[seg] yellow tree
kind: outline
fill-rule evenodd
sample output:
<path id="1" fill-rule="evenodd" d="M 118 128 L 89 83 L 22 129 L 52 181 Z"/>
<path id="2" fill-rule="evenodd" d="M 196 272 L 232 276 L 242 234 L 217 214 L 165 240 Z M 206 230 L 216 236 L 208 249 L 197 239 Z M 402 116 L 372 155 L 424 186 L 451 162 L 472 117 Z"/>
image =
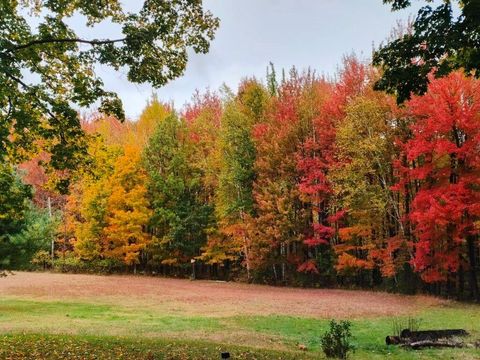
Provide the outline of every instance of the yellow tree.
<path id="1" fill-rule="evenodd" d="M 356 274 L 367 273 L 363 270 L 371 270 L 378 264 L 383 275 L 392 277 L 405 259 L 395 259 L 394 255 L 402 244 L 403 231 L 399 204 L 391 189 L 394 182 L 392 165 L 395 154 L 396 107 L 394 99 L 385 95 L 371 93 L 355 98 L 346 108 L 346 117 L 337 125 L 336 144 L 336 164 L 330 168 L 329 178 L 333 185 L 334 195 L 337 205 L 346 211 L 343 223 L 339 230 L 339 243 L 334 246 L 339 257 L 337 268 L 341 273 Z"/>
<path id="2" fill-rule="evenodd" d="M 169 106 L 161 102 L 156 95 L 153 95 L 142 112 L 138 120 L 132 124 L 131 130 L 126 138 L 127 142 L 134 142 L 143 148 L 155 131 L 159 123 L 167 118 L 171 114 L 172 110 Z"/>
<path id="3" fill-rule="evenodd" d="M 112 177 L 108 184 L 110 191 L 110 195 L 107 200 L 106 226 L 104 230 L 103 245 L 103 255 L 108 258 L 116 259 L 122 261 L 127 265 L 133 265 L 136 272 L 136 266 L 140 261 L 141 251 L 147 246 L 151 239 L 146 227 L 151 216 L 151 212 L 146 195 L 147 191 L 145 187 L 146 175 L 140 161 L 141 153 L 139 146 L 129 144 L 124 147 L 124 153 L 116 160 Z"/>
<path id="4" fill-rule="evenodd" d="M 86 181 L 81 188 L 75 189 L 70 196 L 67 206 L 67 214 L 64 226 L 66 233 L 70 228 L 76 237 L 73 243 L 76 256 L 83 260 L 90 261 L 101 257 L 102 251 L 102 247 L 101 240 L 103 236 L 103 231 L 105 224 L 106 203 L 109 193 L 105 181 L 93 182 Z M 76 206 L 79 207 L 77 211 Z"/>
<path id="5" fill-rule="evenodd" d="M 65 207 L 64 222 L 62 231 L 64 239 L 72 243 L 76 257 L 89 261 L 102 257 L 102 246 L 103 230 L 106 225 L 105 221 L 107 200 L 110 195 L 110 188 L 107 181 L 112 176 L 115 159 L 120 155 L 121 148 L 113 145 L 108 145 L 106 136 L 87 128 L 86 130 L 90 133 L 88 148 L 90 163 L 89 168 L 79 168 L 76 172 L 77 181 L 71 185 L 69 194 Z M 98 126 L 106 122 L 102 121 L 91 125 Z"/>

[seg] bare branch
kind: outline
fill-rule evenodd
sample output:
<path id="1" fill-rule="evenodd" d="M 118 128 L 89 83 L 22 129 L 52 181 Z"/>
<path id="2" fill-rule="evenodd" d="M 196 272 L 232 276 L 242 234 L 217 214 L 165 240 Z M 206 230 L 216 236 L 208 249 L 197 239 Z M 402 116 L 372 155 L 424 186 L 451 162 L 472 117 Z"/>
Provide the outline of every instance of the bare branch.
<path id="1" fill-rule="evenodd" d="M 55 43 L 81 43 L 88 44 L 94 46 L 98 45 L 111 44 L 119 42 L 125 42 L 126 38 L 117 39 L 109 40 L 110 39 L 104 40 L 89 40 L 77 38 L 60 38 L 56 39 L 52 38 L 53 39 L 40 39 L 31 41 L 25 44 L 14 46 L 7 51 L 12 52 L 21 50 L 29 47 L 42 44 Z"/>

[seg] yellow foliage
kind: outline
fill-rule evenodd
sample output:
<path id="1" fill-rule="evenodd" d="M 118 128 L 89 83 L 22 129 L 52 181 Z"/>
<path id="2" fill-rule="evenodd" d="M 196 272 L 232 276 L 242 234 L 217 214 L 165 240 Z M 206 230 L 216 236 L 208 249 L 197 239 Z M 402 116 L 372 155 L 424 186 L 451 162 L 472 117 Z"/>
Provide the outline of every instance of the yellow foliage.
<path id="1" fill-rule="evenodd" d="M 139 254 L 151 240 L 151 236 L 146 232 L 146 227 L 151 215 L 147 198 L 147 191 L 145 187 L 146 179 L 145 171 L 140 167 L 140 150 L 139 146 L 126 145 L 123 155 L 119 157 L 115 163 L 113 175 L 107 185 L 110 190 L 110 195 L 107 200 L 106 226 L 104 230 L 104 255 L 124 262 L 128 265 L 139 263 Z"/>

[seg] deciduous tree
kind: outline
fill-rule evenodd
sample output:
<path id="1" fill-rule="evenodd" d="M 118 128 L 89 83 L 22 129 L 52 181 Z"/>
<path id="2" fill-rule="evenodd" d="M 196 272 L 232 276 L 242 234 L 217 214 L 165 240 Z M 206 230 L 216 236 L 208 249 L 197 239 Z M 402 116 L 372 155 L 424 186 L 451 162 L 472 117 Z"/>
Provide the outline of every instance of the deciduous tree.
<path id="1" fill-rule="evenodd" d="M 152 263 L 158 265 L 181 265 L 200 255 L 200 248 L 206 244 L 206 231 L 211 223 L 213 210 L 211 205 L 202 201 L 202 183 L 199 172 L 190 161 L 191 149 L 186 124 L 173 113 L 165 119 L 159 123 L 144 152 L 144 163 L 147 171 L 148 187 L 148 195 L 151 202 L 152 212 L 150 223 L 150 228 L 154 238 L 148 251 L 153 255 Z"/>
<path id="2" fill-rule="evenodd" d="M 476 276 L 476 255 L 479 229 L 477 224 L 480 214 L 479 169 L 480 129 L 478 125 L 480 118 L 480 81 L 465 77 L 459 71 L 441 79 L 435 79 L 431 76 L 427 93 L 423 96 L 415 96 L 408 104 L 408 111 L 413 120 L 411 128 L 412 138 L 403 145 L 409 164 L 408 168 L 400 168 L 404 181 L 411 181 L 417 189 L 410 215 L 417 241 L 415 245 L 415 256 L 412 262 L 416 271 L 420 272 L 425 282 L 436 282 L 445 281 L 466 266 L 469 270 L 471 294 L 478 299 L 478 280 Z"/>
<path id="3" fill-rule="evenodd" d="M 184 73 L 187 61 L 187 50 L 191 48 L 198 53 L 206 53 L 219 21 L 208 11 L 203 10 L 202 1 L 178 0 L 168 1 L 146 0 L 137 12 L 130 11 L 117 0 L 97 1 L 0 1 L 0 82 L 2 86 L 0 90 L 0 158 L 4 159 L 7 154 L 18 157 L 23 155 L 23 150 L 36 144 L 35 140 L 41 138 L 47 140 L 41 145 L 52 154 L 50 165 L 58 169 L 70 169 L 83 159 L 86 149 L 77 112 L 77 107 L 89 107 L 99 101 L 99 111 L 124 119 L 121 101 L 115 93 L 105 89 L 102 79 L 96 75 L 94 69 L 99 64 L 109 66 L 115 70 L 123 67 L 127 68 L 129 81 L 136 83 L 150 82 L 156 88 Z M 73 16 L 83 20 L 86 29 L 95 31 L 100 23 L 110 22 L 119 29 L 118 37 L 108 38 L 90 38 L 82 34 L 80 29 L 74 29 L 69 21 Z"/>
<path id="4" fill-rule="evenodd" d="M 106 201 L 105 227 L 103 231 L 103 243 L 102 256 L 122 261 L 127 265 L 133 265 L 135 270 L 140 260 L 141 252 L 149 245 L 151 238 L 147 226 L 151 217 L 150 203 L 147 197 L 146 180 L 146 171 L 142 168 L 140 147 L 136 145 L 126 145 L 123 154 L 115 161 L 113 174 L 106 184 L 109 190 L 109 195 Z"/>
<path id="5" fill-rule="evenodd" d="M 434 69 L 436 77 L 444 76 L 457 69 L 462 69 L 467 73 L 480 74 L 480 3 L 476 0 L 448 0 L 442 2 L 435 8 L 428 4 L 420 9 L 412 25 L 412 30 L 395 39 L 375 52 L 373 58 L 373 63 L 382 67 L 383 71 L 381 79 L 376 84 L 377 89 L 386 90 L 396 95 L 398 101 L 402 102 L 409 98 L 411 94 L 423 94 L 427 89 L 429 75 Z M 392 10 L 404 9 L 411 5 L 411 0 L 386 0 L 382 2 L 392 4 Z"/>

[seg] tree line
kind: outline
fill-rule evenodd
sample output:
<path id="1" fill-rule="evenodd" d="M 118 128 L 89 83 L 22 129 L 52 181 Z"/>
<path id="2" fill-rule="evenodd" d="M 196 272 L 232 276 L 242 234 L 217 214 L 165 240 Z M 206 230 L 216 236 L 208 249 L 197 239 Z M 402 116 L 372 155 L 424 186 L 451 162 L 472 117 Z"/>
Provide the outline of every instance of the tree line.
<path id="1" fill-rule="evenodd" d="M 50 200 L 54 215 L 42 217 L 55 237 L 55 265 L 66 271 L 139 271 L 169 275 L 214 278 L 300 286 L 338 286 L 380 288 L 409 293 L 423 291 L 461 298 L 478 299 L 480 205 L 480 81 L 457 72 L 436 80 L 432 75 L 425 94 L 415 96 L 400 106 L 394 96 L 373 89 L 381 76 L 380 71 L 349 56 L 334 80 L 321 77 L 310 71 L 299 72 L 294 68 L 279 79 L 272 64 L 265 80 L 245 79 L 235 92 L 225 87 L 218 92 L 197 93 L 180 113 L 153 96 L 137 122 L 120 122 L 113 117 L 100 116 L 81 123 L 86 135 L 88 159 L 85 165 L 69 172 L 69 195 L 56 195 L 52 184 L 63 179 L 66 173 L 58 171 L 45 172 L 38 164 L 43 155 L 13 170 L 3 167 L 1 186 L 9 186 L 16 191 L 6 192 L 25 205 L 25 212 L 14 211 L 11 216 L 19 217 L 16 234 L 5 243 L 13 247 L 15 237 L 27 230 L 29 188 L 20 179 L 34 187 L 33 202 L 43 208 Z M 36 240 L 22 242 L 37 263 L 51 264 L 49 242 L 44 240 L 39 253 Z"/>

